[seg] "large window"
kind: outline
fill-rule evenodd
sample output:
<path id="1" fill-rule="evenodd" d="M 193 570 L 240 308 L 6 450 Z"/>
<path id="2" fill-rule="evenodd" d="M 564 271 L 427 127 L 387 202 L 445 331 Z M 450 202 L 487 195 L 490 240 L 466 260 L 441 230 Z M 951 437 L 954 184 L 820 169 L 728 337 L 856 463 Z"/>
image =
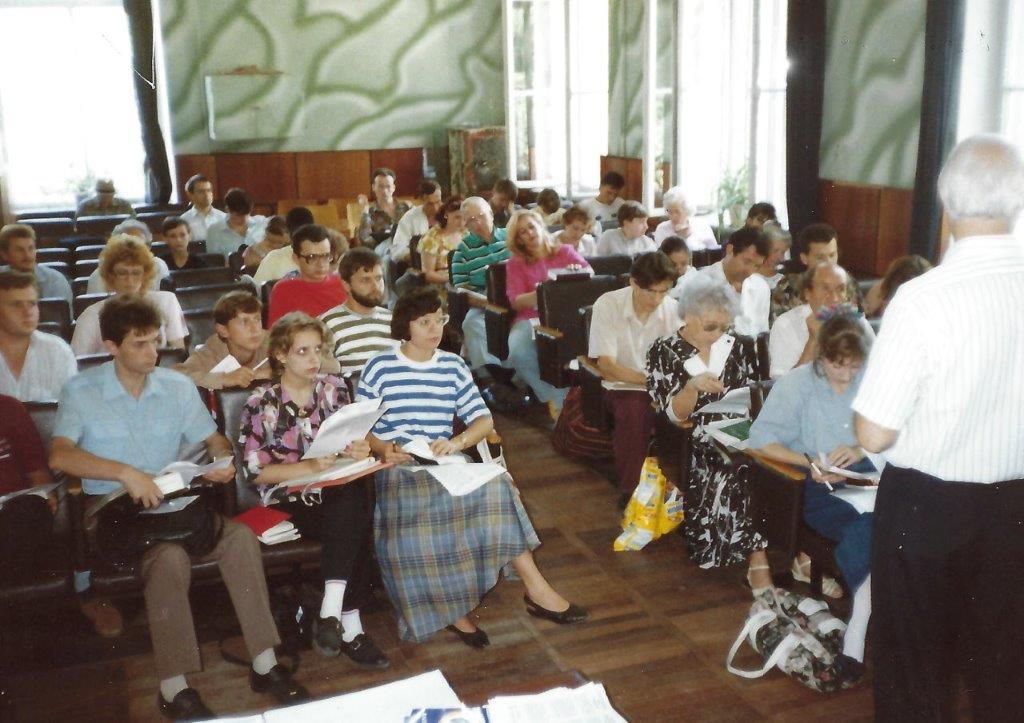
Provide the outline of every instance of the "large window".
<path id="1" fill-rule="evenodd" d="M 1014 141 L 1019 148 L 1024 148 L 1024 1 L 1009 2 L 1003 78 L 1001 93 L 1001 118 L 1000 131 Z"/>
<path id="2" fill-rule="evenodd" d="M 608 4 L 591 0 L 505 0 L 508 83 L 508 127 L 513 176 L 520 186 L 537 188 L 551 186 L 564 193 L 578 196 L 596 192 L 600 176 L 599 158 L 607 152 L 608 128 Z"/>
<path id="3" fill-rule="evenodd" d="M 91 190 L 95 177 L 113 177 L 120 195 L 135 201 L 144 197 L 143 152 L 133 82 L 132 60 L 127 21 L 121 0 L 64 1 L 36 0 L 0 0 L 0 136 L 10 197 L 15 208 L 72 206 L 78 189 Z M 140 71 L 151 78 L 151 68 Z"/>

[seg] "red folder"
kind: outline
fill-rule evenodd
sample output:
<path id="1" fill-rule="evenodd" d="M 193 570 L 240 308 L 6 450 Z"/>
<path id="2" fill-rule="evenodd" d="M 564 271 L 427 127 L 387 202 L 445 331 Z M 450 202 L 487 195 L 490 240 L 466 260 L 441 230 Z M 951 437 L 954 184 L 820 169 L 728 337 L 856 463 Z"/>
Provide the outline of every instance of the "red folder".
<path id="1" fill-rule="evenodd" d="M 289 519 L 292 515 L 272 507 L 264 507 L 254 507 L 235 517 L 234 520 L 248 526 L 256 536 L 260 536 L 269 529 L 282 522 Z"/>

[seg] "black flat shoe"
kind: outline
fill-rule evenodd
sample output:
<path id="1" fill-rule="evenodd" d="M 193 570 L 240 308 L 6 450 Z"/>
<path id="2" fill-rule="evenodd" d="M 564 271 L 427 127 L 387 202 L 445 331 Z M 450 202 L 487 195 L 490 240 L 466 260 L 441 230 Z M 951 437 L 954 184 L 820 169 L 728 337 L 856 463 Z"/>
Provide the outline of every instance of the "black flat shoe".
<path id="1" fill-rule="evenodd" d="M 464 632 L 453 625 L 448 625 L 446 629 L 456 634 L 464 644 L 475 649 L 482 649 L 486 647 L 490 644 L 489 638 L 485 632 L 479 628 L 475 631 L 471 633 Z"/>
<path id="2" fill-rule="evenodd" d="M 530 599 L 525 593 L 523 598 L 529 614 L 539 618 L 545 619 L 560 624 L 569 624 L 584 621 L 589 617 L 589 613 L 586 609 L 571 603 L 565 611 L 559 612 L 552 611 L 542 607 Z"/>
<path id="3" fill-rule="evenodd" d="M 169 719 L 177 721 L 186 721 L 210 719 L 215 717 L 214 713 L 204 704 L 196 690 L 191 688 L 187 688 L 176 695 L 169 703 L 163 698 L 162 694 L 158 693 L 158 708 L 162 715 Z"/>
<path id="4" fill-rule="evenodd" d="M 291 672 L 282 665 L 277 664 L 267 674 L 261 675 L 254 670 L 250 670 L 250 686 L 253 691 L 259 693 L 270 693 L 279 703 L 287 705 L 304 701 L 311 699 L 307 688 L 293 680 Z"/>
<path id="5" fill-rule="evenodd" d="M 381 669 L 388 668 L 390 664 L 389 660 L 366 634 L 362 633 L 347 643 L 342 640 L 341 651 L 356 665 L 364 668 Z"/>

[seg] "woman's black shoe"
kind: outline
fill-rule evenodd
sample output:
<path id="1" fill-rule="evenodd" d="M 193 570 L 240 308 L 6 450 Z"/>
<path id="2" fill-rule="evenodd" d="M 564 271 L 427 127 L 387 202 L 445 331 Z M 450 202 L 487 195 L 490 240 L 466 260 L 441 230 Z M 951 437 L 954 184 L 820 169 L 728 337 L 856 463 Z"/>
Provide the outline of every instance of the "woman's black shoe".
<path id="1" fill-rule="evenodd" d="M 488 646 L 490 642 L 486 633 L 480 628 L 471 633 L 465 632 L 452 625 L 448 625 L 446 629 L 456 634 L 463 643 L 470 647 L 477 649 L 482 649 Z"/>
<path id="2" fill-rule="evenodd" d="M 260 675 L 254 670 L 250 670 L 250 686 L 253 691 L 259 693 L 269 693 L 281 704 L 288 705 L 308 700 L 311 696 L 305 687 L 293 680 L 291 672 L 282 665 L 277 664 L 266 674 Z"/>
<path id="3" fill-rule="evenodd" d="M 163 698 L 162 694 L 158 693 L 158 707 L 162 715 L 172 720 L 179 721 L 204 720 L 216 717 L 212 711 L 204 704 L 196 690 L 191 688 L 186 688 L 175 695 L 172 701 L 168 702 Z"/>
<path id="4" fill-rule="evenodd" d="M 589 617 L 589 613 L 586 609 L 571 603 L 565 611 L 559 612 L 552 611 L 542 607 L 530 599 L 528 595 L 524 595 L 524 600 L 529 614 L 539 618 L 546 619 L 559 624 L 568 624 L 583 621 Z"/>

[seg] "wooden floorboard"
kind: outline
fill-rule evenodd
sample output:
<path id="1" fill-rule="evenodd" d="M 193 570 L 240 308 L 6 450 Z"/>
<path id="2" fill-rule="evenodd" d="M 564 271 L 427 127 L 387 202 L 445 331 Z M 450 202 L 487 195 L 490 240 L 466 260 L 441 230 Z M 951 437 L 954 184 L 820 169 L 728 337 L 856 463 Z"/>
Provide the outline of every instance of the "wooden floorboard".
<path id="1" fill-rule="evenodd" d="M 385 602 L 364 617 L 364 626 L 391 659 L 388 671 L 359 671 L 342 660 L 324 660 L 311 651 L 303 654 L 298 677 L 317 697 L 352 691 L 439 667 L 463 696 L 484 700 L 492 692 L 515 688 L 521 681 L 575 670 L 605 685 L 614 704 L 630 721 L 847 721 L 871 719 L 873 706 L 870 679 L 850 691 L 828 695 L 812 692 L 777 671 L 755 681 L 731 675 L 724 668 L 725 654 L 744 620 L 751 601 L 740 568 L 704 572 L 687 560 L 681 538 L 673 534 L 636 553 L 613 553 L 612 542 L 620 530 L 615 490 L 601 474 L 559 456 L 550 448 L 548 429 L 518 420 L 499 418 L 507 459 L 543 544 L 536 553 L 540 568 L 565 596 L 591 609 L 592 619 L 581 625 L 563 627 L 527 616 L 522 603 L 523 585 L 515 580 L 501 582 L 475 613 L 493 643 L 484 651 L 471 650 L 443 631 L 422 645 L 400 642 L 392 612 Z M 160 720 L 155 707 L 157 683 L 148 652 L 29 672 L 11 671 L 7 683 L 15 701 L 18 721 L 55 721 Z M 216 642 L 202 645 L 205 671 L 190 677 L 209 705 L 220 715 L 263 709 L 271 701 L 249 692 L 246 669 L 221 660 Z M 738 662 L 753 668 L 760 660 L 747 650 Z M 39 636 L 53 633 L 42 627 Z"/>

